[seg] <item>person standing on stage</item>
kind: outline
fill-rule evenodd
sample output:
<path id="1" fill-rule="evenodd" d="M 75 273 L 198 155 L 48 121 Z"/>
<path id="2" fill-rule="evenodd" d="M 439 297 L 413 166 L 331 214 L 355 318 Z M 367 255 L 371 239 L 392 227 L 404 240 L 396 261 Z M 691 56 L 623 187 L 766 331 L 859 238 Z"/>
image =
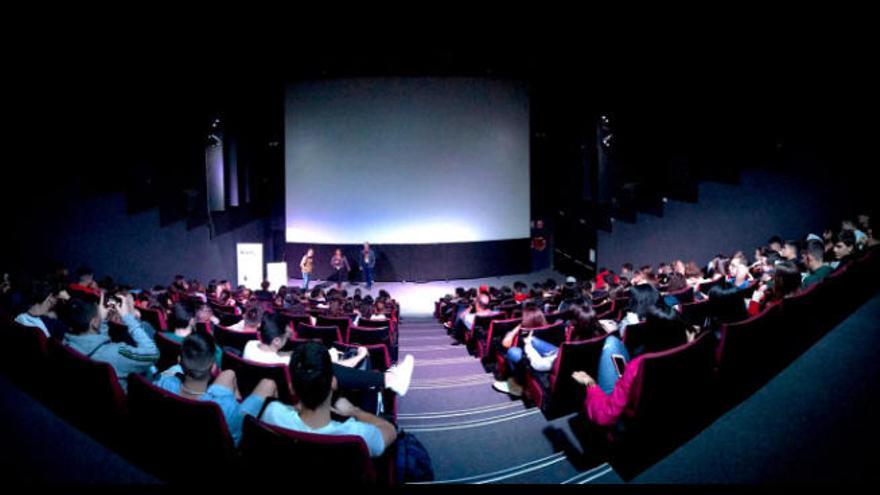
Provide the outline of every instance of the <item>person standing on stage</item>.
<path id="1" fill-rule="evenodd" d="M 370 248 L 369 242 L 365 242 L 363 250 L 360 257 L 360 267 L 363 273 L 365 283 L 368 290 L 371 289 L 373 281 L 373 270 L 376 261 L 374 252 Z"/>
<path id="2" fill-rule="evenodd" d="M 308 290 L 309 286 L 310 279 L 313 269 L 313 264 L 314 250 L 311 248 L 309 248 L 306 253 L 301 260 L 300 265 L 301 270 L 303 278 L 303 290 Z"/>
<path id="3" fill-rule="evenodd" d="M 342 284 L 343 280 L 347 279 L 348 273 L 351 269 L 346 257 L 342 253 L 341 249 L 337 248 L 333 256 L 330 261 L 330 265 L 334 270 L 330 280 L 336 280 L 338 289 L 342 289 Z"/>

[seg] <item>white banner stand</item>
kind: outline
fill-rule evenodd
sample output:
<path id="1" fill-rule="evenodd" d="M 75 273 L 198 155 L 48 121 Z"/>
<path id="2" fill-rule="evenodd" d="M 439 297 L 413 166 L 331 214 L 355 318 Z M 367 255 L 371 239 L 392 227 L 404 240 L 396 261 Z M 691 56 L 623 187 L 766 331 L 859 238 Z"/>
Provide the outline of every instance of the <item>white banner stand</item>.
<path id="1" fill-rule="evenodd" d="M 269 291 L 277 291 L 279 287 L 288 285 L 288 270 L 286 262 L 278 262 L 274 263 L 267 263 L 266 266 L 267 280 L 270 282 Z"/>
<path id="2" fill-rule="evenodd" d="M 237 263 L 238 285 L 243 285 L 252 290 L 258 290 L 263 279 L 263 243 L 236 243 L 237 257 Z"/>

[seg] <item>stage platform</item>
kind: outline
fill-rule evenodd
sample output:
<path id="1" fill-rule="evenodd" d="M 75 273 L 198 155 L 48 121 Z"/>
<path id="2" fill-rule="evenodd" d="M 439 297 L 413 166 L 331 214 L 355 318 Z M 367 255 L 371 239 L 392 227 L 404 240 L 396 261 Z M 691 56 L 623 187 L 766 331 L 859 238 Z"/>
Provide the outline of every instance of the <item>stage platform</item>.
<path id="1" fill-rule="evenodd" d="M 424 316 L 433 314 L 434 308 L 434 302 L 446 294 L 453 293 L 456 287 L 472 288 L 484 284 L 498 287 L 506 285 L 512 286 L 515 281 L 522 281 L 530 285 L 535 282 L 542 282 L 551 277 L 559 283 L 564 282 L 565 276 L 551 269 L 530 273 L 471 279 L 462 279 L 421 283 L 409 282 L 375 282 L 371 290 L 367 292 L 363 283 L 357 284 L 346 283 L 342 286 L 351 293 L 356 288 L 360 287 L 363 295 L 370 294 L 375 297 L 382 288 L 389 292 L 399 303 L 401 307 L 401 316 Z M 310 289 L 319 284 L 323 287 L 332 287 L 332 282 L 313 280 L 310 284 Z M 289 279 L 288 287 L 302 287 L 302 279 Z"/>

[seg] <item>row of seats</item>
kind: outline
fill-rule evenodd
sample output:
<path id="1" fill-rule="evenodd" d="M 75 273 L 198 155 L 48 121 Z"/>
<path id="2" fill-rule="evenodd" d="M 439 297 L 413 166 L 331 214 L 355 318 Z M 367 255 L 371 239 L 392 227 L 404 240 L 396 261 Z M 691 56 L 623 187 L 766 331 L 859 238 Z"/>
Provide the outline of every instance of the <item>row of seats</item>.
<path id="1" fill-rule="evenodd" d="M 705 427 L 726 411 L 751 395 L 876 292 L 880 265 L 878 254 L 874 251 L 838 270 L 824 280 L 778 302 L 769 304 L 758 314 L 743 321 L 722 325 L 718 333 L 704 333 L 691 342 L 669 350 L 645 355 L 635 378 L 635 384 L 628 399 L 626 420 L 621 424 L 610 428 L 593 427 L 593 433 L 607 442 L 609 457 L 624 469 L 638 471 L 640 467 L 663 455 Z M 624 478 L 627 473 L 617 469 Z"/>
<path id="2" fill-rule="evenodd" d="M 610 428 L 590 426 L 590 439 L 598 440 L 608 448 L 608 456 L 613 459 L 649 458 L 661 454 L 713 421 L 725 411 L 749 396 L 876 292 L 880 266 L 880 256 L 875 249 L 839 269 L 822 281 L 765 308 L 759 314 L 742 321 L 723 325 L 718 332 L 705 332 L 692 341 L 664 351 L 644 355 L 626 406 L 626 420 Z M 562 325 L 563 314 L 550 313 L 555 321 L 547 326 L 534 329 L 535 336 L 560 346 L 552 371 L 540 372 L 527 368 L 523 399 L 538 406 L 550 419 L 574 412 L 585 413 L 585 389 L 570 378 L 574 371 L 582 370 L 594 377 L 605 340 L 616 332 L 581 341 L 570 341 L 570 334 Z M 499 370 L 504 368 L 499 338 L 522 321 L 503 310 L 500 315 L 476 317 L 473 335 L 486 335 L 475 340 L 476 355 Z M 688 288 L 676 294 L 683 319 L 690 324 L 702 324 L 708 313 L 708 301 L 694 301 L 694 288 Z M 628 326 L 624 343 L 631 350 L 639 346 L 639 337 L 649 330 L 645 323 Z M 599 317 L 620 317 L 626 302 L 612 299 L 597 310 Z M 751 294 L 754 284 L 742 293 Z M 623 467 L 634 464 L 622 461 Z"/>
<path id="3" fill-rule="evenodd" d="M 222 413 L 215 403 L 189 400 L 160 389 L 141 376 L 131 375 L 128 380 L 128 396 L 122 391 L 113 367 L 106 363 L 94 361 L 53 339 L 47 339 L 40 330 L 4 321 L 9 341 L 2 369 L 17 383 L 74 425 L 166 481 L 194 482 L 193 473 L 241 474 L 242 478 L 233 481 L 246 481 L 259 471 L 240 468 L 274 465 L 293 476 L 315 480 L 332 479 L 341 483 L 376 483 L 387 485 L 394 483 L 394 447 L 378 459 L 371 459 L 365 444 L 359 437 L 314 435 L 273 427 L 253 418 L 246 419 L 240 446 L 235 449 Z M 279 400 L 291 404 L 297 403 L 287 364 L 269 365 L 247 361 L 227 350 L 223 352 L 222 369 L 234 369 L 241 394 L 246 397 L 263 377 L 273 380 L 278 386 Z M 176 364 L 181 345 L 158 332 L 155 338 L 165 365 Z M 396 421 L 397 397 L 393 392 L 383 391 L 383 402 L 386 418 Z M 215 325 L 212 330 L 219 339 L 242 334 Z M 305 339 L 293 339 L 291 347 L 304 343 Z M 350 344 L 335 342 L 335 346 L 344 348 Z M 383 360 L 390 365 L 386 350 Z"/>

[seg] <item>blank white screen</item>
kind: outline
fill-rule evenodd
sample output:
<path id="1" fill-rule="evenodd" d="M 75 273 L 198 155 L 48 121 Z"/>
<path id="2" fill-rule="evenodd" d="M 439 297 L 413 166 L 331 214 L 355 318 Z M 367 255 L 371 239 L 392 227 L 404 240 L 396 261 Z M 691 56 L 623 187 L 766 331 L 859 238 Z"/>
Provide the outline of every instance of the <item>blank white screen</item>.
<path id="1" fill-rule="evenodd" d="M 285 139 L 286 237 L 288 242 L 356 244 L 366 241 L 378 244 L 419 244 L 503 240 L 529 237 L 529 115 L 527 86 L 520 82 L 488 79 L 385 78 L 315 81 L 292 84 L 286 88 Z"/>

